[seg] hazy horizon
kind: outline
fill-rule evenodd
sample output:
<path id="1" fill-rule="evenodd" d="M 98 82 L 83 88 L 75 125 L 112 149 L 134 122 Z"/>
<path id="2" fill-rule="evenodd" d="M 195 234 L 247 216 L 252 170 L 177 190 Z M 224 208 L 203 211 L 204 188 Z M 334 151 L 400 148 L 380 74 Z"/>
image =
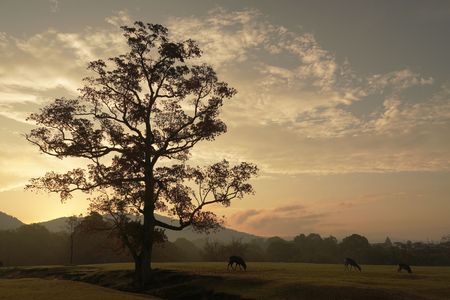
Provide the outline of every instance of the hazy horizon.
<path id="1" fill-rule="evenodd" d="M 220 1 L 208 0 L 187 2 L 177 1 L 39 1 L 1 1 L 0 6 L 0 152 L 0 210 L 26 223 L 31 223 L 86 212 L 86 195 L 80 194 L 62 205 L 56 195 L 38 194 L 22 190 L 29 179 L 51 170 L 68 170 L 80 163 L 75 160 L 60 160 L 42 155 L 22 136 L 34 127 L 25 118 L 57 97 L 75 97 L 89 61 L 114 56 L 126 50 L 119 26 L 137 20 L 162 24 L 168 27 L 172 36 L 178 39 L 194 38 L 203 50 L 203 61 L 213 65 L 220 78 L 238 90 L 238 94 L 223 107 L 222 114 L 229 131 L 212 142 L 204 142 L 192 151 L 192 164 L 204 164 L 225 158 L 234 163 L 247 160 L 256 163 L 262 172 L 253 182 L 256 194 L 235 202 L 228 208 L 216 207 L 215 212 L 226 217 L 226 227 L 262 236 L 289 236 L 313 232 L 340 237 L 354 233 L 362 234 L 372 241 L 382 241 L 388 235 L 394 240 L 437 240 L 450 233 L 450 138 L 450 70 L 447 63 L 450 50 L 450 2 L 442 1 Z"/>
<path id="2" fill-rule="evenodd" d="M 310 234 L 314 234 L 317 232 L 299 232 L 294 235 L 261 235 L 253 234 L 249 232 L 242 231 L 232 227 L 224 225 L 225 229 L 229 229 L 237 231 L 251 235 L 253 235 L 259 238 L 264 238 L 279 237 L 286 240 L 293 240 L 297 236 L 301 234 L 309 235 Z M 384 237 L 376 239 L 372 239 L 368 238 L 370 243 L 384 243 L 388 237 L 392 242 L 405 242 L 410 241 L 407 239 L 403 239 L 400 237 L 390 236 L 388 232 Z M 73 215 L 60 216 L 52 219 L 39 220 L 32 222 L 27 223 L 14 216 L 9 214 L 6 212 L 0 211 L 8 215 L 17 219 L 26 225 L 45 223 L 73 216 Z M 353 234 L 357 234 L 365 236 L 363 232 L 353 232 L 345 235 L 339 236 L 335 236 L 339 242 L 344 238 Z M 438 243 L 442 241 L 440 240 L 423 239 L 425 240 L 410 240 L 412 242 L 427 242 Z M 322 238 L 328 237 L 333 235 L 325 232 L 320 234 Z M 85 214 L 80 217 L 84 217 L 87 215 Z"/>

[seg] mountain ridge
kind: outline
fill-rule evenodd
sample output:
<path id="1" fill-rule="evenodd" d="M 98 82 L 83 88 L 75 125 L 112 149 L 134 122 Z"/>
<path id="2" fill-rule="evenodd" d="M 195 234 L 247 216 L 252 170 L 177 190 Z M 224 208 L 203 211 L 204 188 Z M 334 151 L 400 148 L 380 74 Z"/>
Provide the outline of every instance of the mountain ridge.
<path id="1" fill-rule="evenodd" d="M 181 231 L 165 230 L 169 241 L 173 242 L 179 238 L 184 238 L 193 241 L 204 240 L 208 239 L 215 240 L 225 243 L 229 243 L 234 239 L 240 240 L 243 242 L 248 242 L 254 239 L 264 238 L 259 236 L 225 227 L 216 231 L 208 233 L 197 233 L 191 226 Z M 69 217 L 59 217 L 51 220 L 33 223 L 35 224 L 39 224 L 45 227 L 52 232 L 59 232 L 67 230 L 66 222 Z M 11 230 L 27 224 L 14 217 L 0 211 L 0 230 Z M 162 221 L 172 223 L 177 223 L 177 221 L 161 215 L 156 215 Z M 6 221 L 9 220 L 9 223 Z"/>
<path id="2" fill-rule="evenodd" d="M 15 229 L 23 225 L 25 225 L 25 223 L 24 223 L 15 217 L 1 211 L 0 212 L 0 229 L 7 230 Z"/>

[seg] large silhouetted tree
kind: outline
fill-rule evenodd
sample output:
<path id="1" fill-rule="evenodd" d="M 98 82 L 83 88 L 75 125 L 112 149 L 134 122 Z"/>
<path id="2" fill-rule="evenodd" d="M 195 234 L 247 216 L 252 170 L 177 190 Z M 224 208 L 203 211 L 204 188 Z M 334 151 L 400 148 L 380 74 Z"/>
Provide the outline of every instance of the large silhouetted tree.
<path id="1" fill-rule="evenodd" d="M 128 41 L 129 52 L 106 61 L 100 60 L 91 62 L 87 68 L 94 74 L 84 80 L 85 84 L 80 90 L 80 95 L 74 99 L 59 98 L 28 118 L 38 125 L 26 136 L 27 140 L 39 147 L 41 152 L 61 159 L 71 157 L 87 159 L 86 165 L 62 174 L 49 172 L 40 178 L 32 179 L 27 188 L 59 193 L 61 200 L 66 201 L 76 190 L 91 194 L 91 211 L 110 214 L 122 241 L 134 258 L 136 280 L 141 286 L 147 283 L 151 277 L 151 262 L 152 246 L 159 229 L 181 230 L 189 225 L 200 231 L 217 227 L 221 220 L 214 213 L 204 210 L 205 206 L 216 203 L 228 206 L 231 200 L 254 192 L 248 181 L 257 171 L 256 165 L 245 162 L 232 167 L 226 160 L 204 167 L 193 167 L 187 164 L 190 151 L 200 141 L 213 139 L 226 131 L 226 126 L 219 117 L 219 111 L 224 101 L 235 95 L 235 90 L 223 82 L 219 81 L 213 68 L 205 64 L 194 64 L 202 54 L 194 40 L 172 41 L 169 37 L 167 29 L 161 25 L 136 22 L 134 27 L 123 26 L 124 36 Z M 176 218 L 177 223 L 166 223 L 154 216 L 157 210 Z"/>

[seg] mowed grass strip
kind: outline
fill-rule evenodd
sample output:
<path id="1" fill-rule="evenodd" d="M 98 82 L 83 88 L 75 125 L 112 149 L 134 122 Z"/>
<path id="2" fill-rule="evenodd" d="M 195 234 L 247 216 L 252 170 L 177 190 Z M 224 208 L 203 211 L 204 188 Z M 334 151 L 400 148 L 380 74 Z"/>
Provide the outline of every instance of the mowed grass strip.
<path id="1" fill-rule="evenodd" d="M 0 300 L 57 300 L 61 299 L 68 300 L 96 300 L 100 299 L 117 300 L 132 300 L 159 299 L 154 297 L 148 297 L 127 293 L 90 284 L 79 282 L 65 280 L 53 279 L 26 278 L 22 279 L 0 279 Z"/>
<path id="2" fill-rule="evenodd" d="M 205 279 L 204 284 L 210 285 L 215 291 L 220 292 L 240 295 L 246 298 L 259 299 L 446 299 L 450 299 L 450 267 L 413 267 L 413 274 L 404 273 L 398 273 L 395 265 L 362 265 L 362 272 L 345 270 L 343 265 L 331 264 L 273 263 L 249 262 L 247 271 L 227 271 L 227 262 L 193 262 L 191 263 L 155 263 L 154 268 L 168 269 L 192 273 L 198 275 L 220 277 L 225 280 L 215 281 Z M 106 270 L 133 269 L 133 264 L 107 264 L 105 265 L 91 265 Z"/>

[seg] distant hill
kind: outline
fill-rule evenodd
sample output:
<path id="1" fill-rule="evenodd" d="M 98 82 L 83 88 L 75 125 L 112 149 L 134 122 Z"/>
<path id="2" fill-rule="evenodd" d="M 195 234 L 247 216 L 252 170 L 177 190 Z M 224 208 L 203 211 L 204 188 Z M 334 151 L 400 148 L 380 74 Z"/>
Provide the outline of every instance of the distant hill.
<path id="1" fill-rule="evenodd" d="M 61 217 L 59 218 L 47 221 L 36 223 L 40 225 L 41 225 L 45 227 L 50 231 L 53 232 L 57 232 L 66 231 L 68 217 Z"/>
<path id="2" fill-rule="evenodd" d="M 192 241 L 196 241 L 196 244 L 202 244 L 207 239 L 215 240 L 226 243 L 230 242 L 233 239 L 239 239 L 243 242 L 248 242 L 254 239 L 260 238 L 261 237 L 227 228 L 224 228 L 215 232 L 208 234 L 195 232 L 191 227 L 189 227 L 181 231 L 166 230 L 166 234 L 170 242 L 172 242 L 179 238 L 184 238 Z M 61 217 L 56 219 L 37 223 L 45 227 L 52 232 L 67 231 L 67 221 L 68 217 Z M 11 229 L 17 228 L 25 224 L 17 219 L 4 213 L 0 212 L 0 230 Z M 168 223 L 177 224 L 177 222 L 167 217 L 158 215 L 158 219 Z"/>
<path id="3" fill-rule="evenodd" d="M 167 238 L 172 242 L 179 238 L 184 238 L 191 241 L 196 241 L 196 244 L 203 244 L 206 239 L 216 240 L 224 243 L 228 243 L 233 239 L 239 239 L 243 242 L 248 242 L 254 239 L 260 238 L 259 236 L 227 228 L 222 229 L 208 234 L 204 233 L 199 233 L 195 231 L 190 227 L 188 227 L 181 231 L 167 230 L 166 231 Z M 55 219 L 37 223 L 45 227 L 52 232 L 67 231 L 67 222 L 68 216 Z M 0 230 L 15 229 L 25 224 L 16 218 L 1 212 L 0 213 Z M 161 216 L 157 216 L 160 220 L 169 223 L 176 224 L 179 223 L 167 217 Z"/>
<path id="4" fill-rule="evenodd" d="M 166 230 L 165 232 L 169 240 L 170 241 L 174 241 L 178 238 L 185 238 L 191 241 L 202 240 L 208 239 L 215 240 L 226 243 L 230 242 L 233 239 L 239 239 L 243 242 L 248 242 L 254 239 L 261 238 L 261 237 L 254 235 L 242 232 L 227 228 L 224 228 L 215 232 L 212 232 L 208 234 L 204 233 L 199 233 L 193 230 L 191 226 L 181 231 Z M 170 219 L 170 218 L 158 215 L 158 218 L 162 221 L 176 225 L 179 223 Z"/>
<path id="5" fill-rule="evenodd" d="M 19 227 L 27 224 L 24 223 L 18 219 L 5 213 L 0 211 L 0 230 L 6 230 L 15 229 Z M 62 217 L 55 219 L 51 220 L 42 222 L 38 222 L 35 224 L 39 224 L 47 228 L 49 231 L 54 232 L 65 231 L 66 229 L 66 224 L 68 217 Z"/>
<path id="6" fill-rule="evenodd" d="M 5 230 L 15 229 L 23 225 L 24 225 L 24 223 L 14 217 L 2 212 L 0 212 L 0 229 Z"/>

